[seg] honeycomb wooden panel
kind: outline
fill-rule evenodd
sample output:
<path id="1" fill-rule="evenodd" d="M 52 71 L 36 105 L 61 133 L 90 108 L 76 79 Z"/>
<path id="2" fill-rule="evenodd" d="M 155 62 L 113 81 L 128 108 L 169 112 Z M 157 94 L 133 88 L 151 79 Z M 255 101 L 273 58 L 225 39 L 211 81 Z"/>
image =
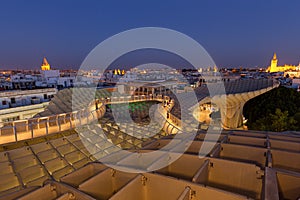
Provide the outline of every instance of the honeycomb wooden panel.
<path id="1" fill-rule="evenodd" d="M 300 143 L 298 142 L 287 141 L 277 140 L 270 140 L 270 144 L 272 149 L 277 149 L 293 151 L 298 152 L 300 153 Z"/>
<path id="2" fill-rule="evenodd" d="M 61 177 L 72 172 L 73 171 L 75 170 L 70 166 L 64 166 L 64 167 L 57 170 L 52 173 L 52 177 L 57 181 L 59 181 Z"/>
<path id="3" fill-rule="evenodd" d="M 229 134 L 228 139 L 230 143 L 246 145 L 256 146 L 261 147 L 265 147 L 266 145 L 266 140 L 262 138 L 248 137 L 242 136 L 230 135 Z"/>
<path id="4" fill-rule="evenodd" d="M 92 163 L 90 164 L 85 166 L 77 170 L 70 174 L 65 176 L 60 179 L 61 181 L 66 183 L 72 186 L 77 188 L 79 185 L 85 181 L 90 178 L 107 168 L 106 166 L 100 163 Z"/>
<path id="5" fill-rule="evenodd" d="M 168 139 L 160 139 L 162 140 L 158 140 L 151 143 L 144 147 L 143 149 L 159 149 L 164 148 L 165 150 L 169 150 L 173 147 L 177 147 L 175 146 L 181 142 L 180 140 L 172 139 L 174 140 Z M 171 144 L 170 142 L 172 142 L 172 146 Z M 167 146 L 168 145 L 170 146 Z"/>
<path id="6" fill-rule="evenodd" d="M 7 153 L 5 152 L 0 152 L 0 162 L 8 161 Z"/>
<path id="7" fill-rule="evenodd" d="M 14 167 L 16 171 L 19 171 L 28 167 L 33 166 L 38 164 L 38 161 L 37 161 L 35 156 L 33 155 L 27 155 L 29 156 L 25 156 L 21 158 L 16 159 L 13 161 Z"/>
<path id="8" fill-rule="evenodd" d="M 27 187 L 27 188 L 19 190 L 20 191 L 16 191 L 12 193 L 4 194 L 2 192 L 1 198 L 0 196 L 0 200 L 13 200 L 18 198 L 19 197 L 23 196 L 32 191 L 36 190 L 39 187 Z"/>
<path id="9" fill-rule="evenodd" d="M 255 137 L 258 138 L 266 138 L 267 136 L 267 134 L 263 132 L 255 131 L 235 131 L 231 133 L 234 135 L 241 136 Z"/>
<path id="10" fill-rule="evenodd" d="M 10 173 L 6 174 L 0 175 L 0 192 L 14 188 L 19 187 L 20 187 L 20 184 L 17 177 L 14 173 Z"/>
<path id="11" fill-rule="evenodd" d="M 53 148 L 52 147 L 48 142 L 44 143 L 40 143 L 33 145 L 31 145 L 32 150 L 37 154 L 37 153 L 42 152 Z"/>
<path id="12" fill-rule="evenodd" d="M 226 135 L 224 134 L 217 134 L 209 133 L 211 134 L 202 133 L 200 134 L 198 134 L 195 138 L 195 140 L 199 140 L 204 141 L 202 140 L 211 141 L 217 141 L 219 142 L 223 140 Z"/>
<path id="13" fill-rule="evenodd" d="M 198 183 L 218 188 L 240 194 L 247 196 L 251 198 L 260 199 L 261 195 L 262 187 L 262 181 L 264 173 L 260 168 L 255 165 L 238 162 L 236 162 L 220 159 L 210 158 L 209 163 L 202 171 L 203 175 L 203 179 L 199 179 Z"/>
<path id="14" fill-rule="evenodd" d="M 198 152 L 202 145 L 205 134 L 200 133 L 191 144 L 185 153 L 172 163 L 168 163 L 166 167 L 154 173 L 138 174 L 130 178 L 122 176 L 118 176 L 113 180 L 108 172 L 115 171 L 98 163 L 100 170 L 92 170 L 89 163 L 93 157 L 84 146 L 78 135 L 52 140 L 38 144 L 31 145 L 0 153 L 0 199 L 6 197 L 10 194 L 15 195 L 25 187 L 37 186 L 48 187 L 43 184 L 51 179 L 64 181 L 73 187 L 68 190 L 62 190 L 53 198 L 58 199 L 73 198 L 71 194 L 78 192 L 88 199 L 101 198 L 123 199 L 128 196 L 132 199 L 231 199 L 243 199 L 247 198 L 276 200 L 283 199 L 296 199 L 299 191 L 300 154 L 297 142 L 293 142 L 290 138 L 298 138 L 293 136 L 270 133 L 256 133 L 250 137 L 251 132 L 242 132 L 228 131 L 227 133 L 223 132 L 219 141 L 210 153 L 203 160 L 199 159 Z M 90 137 L 85 141 L 97 151 L 97 158 L 103 158 L 103 161 L 123 166 L 123 169 L 136 168 L 134 162 L 141 153 L 153 152 L 153 150 L 158 150 L 170 142 L 174 135 L 151 141 L 145 142 L 145 150 L 129 150 L 138 153 L 131 155 L 117 154 L 121 147 L 129 147 L 131 138 L 124 135 L 106 133 L 110 140 L 104 142 L 102 137 L 101 142 L 95 144 L 94 137 L 99 138 L 95 133 L 90 131 Z M 141 160 L 142 169 L 154 169 L 157 163 L 166 162 L 176 154 L 162 151 L 166 154 L 155 160 Z M 174 140 L 177 145 L 185 138 L 185 134 L 178 134 L 178 139 Z M 180 192 L 176 193 L 173 184 L 180 185 Z M 148 179 L 143 186 L 141 179 L 144 174 Z M 82 148 L 75 148 L 69 141 L 79 144 Z M 118 147 L 112 146 L 113 140 L 119 140 Z M 105 192 L 99 191 L 98 183 L 104 188 Z M 84 194 L 78 190 L 79 184 L 84 192 L 89 195 Z M 155 186 L 164 183 L 162 189 Z M 114 184 L 121 182 L 117 188 Z M 21 193 L 24 198 L 26 193 Z M 175 195 L 168 193 L 172 191 Z M 140 178 L 133 178 L 138 175 Z M 36 196 L 26 196 L 32 198 Z"/>
<path id="15" fill-rule="evenodd" d="M 18 199 L 21 200 L 28 200 L 37 199 L 41 200 L 58 199 L 64 196 L 65 193 L 70 194 L 70 199 L 90 200 L 94 200 L 93 198 L 84 194 L 79 191 L 77 191 L 74 189 L 65 185 L 51 181 L 49 181 L 46 185 L 23 196 Z"/>
<path id="16" fill-rule="evenodd" d="M 149 170 L 147 169 L 162 156 L 167 153 L 164 151 L 155 151 L 157 152 L 150 154 L 152 153 L 147 154 L 147 150 L 143 151 L 140 151 L 136 152 L 133 154 L 128 156 L 116 163 L 119 166 L 124 166 L 124 168 L 131 168 L 141 172 Z"/>
<path id="17" fill-rule="evenodd" d="M 68 162 L 73 164 L 74 163 L 78 161 L 84 159 L 82 158 L 86 158 L 86 156 L 82 153 L 79 151 L 75 151 L 71 152 L 65 155 L 64 157 Z"/>
<path id="18" fill-rule="evenodd" d="M 127 184 L 135 177 L 138 175 L 134 173 L 132 174 L 114 170 L 112 169 L 107 169 L 102 172 L 80 184 L 78 188 L 82 191 L 98 199 L 107 199 Z"/>
<path id="19" fill-rule="evenodd" d="M 78 134 L 72 134 L 72 135 L 65 137 L 72 143 L 73 143 L 77 141 L 80 141 L 80 138 Z"/>
<path id="20" fill-rule="evenodd" d="M 204 141 L 193 141 L 190 145 L 188 149 L 187 148 L 186 153 L 195 154 L 197 154 L 207 152 L 208 154 L 211 153 L 218 144 L 219 143 L 216 143 L 208 141 L 202 142 Z M 208 148 L 207 150 L 203 150 L 206 149 L 204 148 Z M 203 149 L 201 150 L 201 149 L 203 147 L 204 149 Z M 206 143 L 205 144 L 205 145 L 202 144 Z M 200 153 L 200 149 L 201 151 Z M 204 156 L 206 156 L 205 154 Z"/>
<path id="21" fill-rule="evenodd" d="M 56 158 L 55 158 L 51 160 L 45 162 L 45 166 L 46 168 L 51 174 L 58 170 L 63 168 L 67 166 L 68 165 L 67 162 L 62 158 L 58 157 Z"/>
<path id="22" fill-rule="evenodd" d="M 300 172 L 300 153 L 291 152 L 278 150 L 271 150 L 272 158 L 272 164 L 274 168 L 285 169 L 297 172 Z"/>
<path id="23" fill-rule="evenodd" d="M 169 200 L 186 199 L 193 199 L 197 200 L 204 199 L 212 199 L 221 200 L 228 199 L 228 200 L 246 199 L 246 197 L 244 196 L 234 194 L 216 189 L 195 184 L 190 182 L 182 181 L 172 177 L 166 177 L 161 175 L 151 174 L 148 173 L 140 175 L 128 184 L 112 197 L 111 200 L 131 199 L 132 200 L 152 200 L 150 199 L 160 200 L 171 199 Z M 189 189 L 187 194 L 185 193 L 185 189 Z"/>
<path id="24" fill-rule="evenodd" d="M 63 138 L 58 138 L 60 139 L 51 140 L 50 142 L 53 146 L 57 148 L 58 147 L 69 143 L 67 139 Z"/>
<path id="25" fill-rule="evenodd" d="M 41 177 L 46 177 L 50 178 L 46 172 L 45 171 L 43 167 L 39 165 L 34 165 L 36 166 L 29 167 L 19 172 L 20 176 L 21 177 L 24 184 L 27 185 L 28 183 L 33 181 Z M 43 184 L 37 184 L 39 186 Z M 31 185 L 33 185 L 32 183 Z"/>
<path id="26" fill-rule="evenodd" d="M 40 160 L 42 163 L 46 163 L 45 162 L 53 159 L 58 157 L 59 155 L 55 149 L 49 149 L 51 150 L 46 150 L 38 153 L 37 156 Z"/>
<path id="27" fill-rule="evenodd" d="M 181 156 L 176 160 L 165 167 L 161 169 L 157 170 L 157 172 L 166 175 L 175 177 L 192 181 L 192 179 L 198 171 L 203 164 L 205 160 L 205 158 L 200 159 L 197 155 L 193 155 L 184 154 Z M 156 162 L 156 164 L 160 165 L 163 163 L 168 163 L 168 159 L 169 161 L 173 155 L 171 155 L 167 157 L 164 157 Z"/>
<path id="28" fill-rule="evenodd" d="M 151 189 L 151 185 L 152 186 L 154 181 L 153 181 L 149 177 L 149 184 L 145 185 L 142 182 L 142 178 L 146 178 L 144 176 L 140 175 L 137 177 L 123 188 L 123 189 L 114 195 L 111 199 L 112 200 L 128 199 L 135 200 L 154 199 L 153 197 L 158 200 L 161 199 L 177 199 L 180 195 L 183 190 L 182 186 L 177 184 L 172 185 L 172 183 L 168 182 L 168 184 L 172 186 L 172 191 L 169 191 L 171 187 L 164 187 L 166 186 L 166 182 L 158 181 L 155 182 L 160 186 L 165 188 L 164 189 L 160 189 L 160 187 L 157 188 L 161 190 L 158 190 L 154 192 L 152 187 Z"/>
<path id="29" fill-rule="evenodd" d="M 286 173 L 278 171 L 277 172 L 277 178 L 278 182 L 279 192 L 280 199 L 299 199 L 300 197 L 300 175 L 299 173 L 295 174 L 297 173 L 290 174 L 292 173 Z"/>
<path id="30" fill-rule="evenodd" d="M 64 156 L 67 154 L 68 154 L 76 150 L 77 150 L 74 146 L 68 143 L 69 144 L 62 145 L 56 148 L 59 153 Z"/>
<path id="31" fill-rule="evenodd" d="M 266 166 L 266 157 L 267 149 L 263 148 L 259 148 L 255 147 L 238 145 L 231 144 L 227 144 L 223 143 L 222 145 L 221 143 L 221 150 L 219 156 L 220 158 L 229 159 L 246 162 L 254 163 L 261 166 L 262 167 Z"/>
<path id="32" fill-rule="evenodd" d="M 11 163 L 7 161 L 3 161 L 5 162 L 0 162 L 0 175 L 11 173 L 13 173 L 13 169 Z"/>
<path id="33" fill-rule="evenodd" d="M 81 149 L 86 148 L 84 144 L 81 140 L 77 140 L 79 141 L 72 141 L 71 143 L 79 149 Z"/>
<path id="34" fill-rule="evenodd" d="M 27 183 L 26 182 L 26 187 L 37 186 L 43 186 L 43 185 L 46 180 L 50 180 L 49 176 L 47 175 L 43 175 L 45 176 L 42 176 L 36 179 L 32 180 Z"/>
<path id="35" fill-rule="evenodd" d="M 71 165 L 76 169 L 78 169 L 82 167 L 92 161 L 91 160 L 90 158 L 84 158 L 80 160 L 79 160 Z"/>
<path id="36" fill-rule="evenodd" d="M 9 151 L 8 152 L 10 159 L 14 160 L 15 159 L 23 157 L 28 155 L 32 155 L 32 154 L 31 150 L 27 147 L 23 147 L 21 148 L 20 148 Z"/>
<path id="37" fill-rule="evenodd" d="M 285 134 L 285 135 L 280 134 L 282 133 L 275 133 L 273 134 L 269 134 L 269 138 L 271 139 L 275 139 L 283 141 L 289 141 L 296 142 L 300 142 L 300 136 L 290 136 Z"/>

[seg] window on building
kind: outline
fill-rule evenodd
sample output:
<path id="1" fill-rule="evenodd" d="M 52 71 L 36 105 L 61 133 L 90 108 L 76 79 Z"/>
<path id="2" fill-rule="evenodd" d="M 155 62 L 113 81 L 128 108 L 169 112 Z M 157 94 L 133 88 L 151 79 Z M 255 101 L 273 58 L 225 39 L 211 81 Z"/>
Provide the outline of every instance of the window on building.
<path id="1" fill-rule="evenodd" d="M 46 94 L 44 94 L 44 99 L 48 99 L 48 95 Z"/>
<path id="2" fill-rule="evenodd" d="M 7 102 L 6 101 L 2 101 L 2 105 L 7 105 Z"/>
<path id="3" fill-rule="evenodd" d="M 14 104 L 16 103 L 16 99 L 15 98 L 11 98 L 11 103 Z"/>

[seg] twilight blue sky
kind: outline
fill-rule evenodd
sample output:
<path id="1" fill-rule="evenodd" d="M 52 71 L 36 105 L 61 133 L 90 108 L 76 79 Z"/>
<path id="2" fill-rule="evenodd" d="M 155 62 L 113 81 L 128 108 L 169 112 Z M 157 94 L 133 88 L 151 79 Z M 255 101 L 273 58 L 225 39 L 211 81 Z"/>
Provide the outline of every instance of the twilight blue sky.
<path id="1" fill-rule="evenodd" d="M 78 67 L 86 56 L 98 43 L 115 34 L 128 29 L 140 27 L 151 26 L 170 28 L 184 33 L 198 41 L 208 51 L 219 67 L 237 67 L 241 65 L 245 67 L 260 66 L 266 66 L 275 50 L 278 55 L 280 64 L 288 63 L 297 65 L 300 60 L 300 1 L 294 0 L 193 0 L 187 1 L 163 0 L 135 1 L 125 0 L 121 1 L 109 0 L 53 0 L 49 1 L 23 0 L 0 1 L 0 69 L 20 68 L 31 69 L 40 67 L 43 55 L 47 57 L 51 65 L 60 68 Z"/>

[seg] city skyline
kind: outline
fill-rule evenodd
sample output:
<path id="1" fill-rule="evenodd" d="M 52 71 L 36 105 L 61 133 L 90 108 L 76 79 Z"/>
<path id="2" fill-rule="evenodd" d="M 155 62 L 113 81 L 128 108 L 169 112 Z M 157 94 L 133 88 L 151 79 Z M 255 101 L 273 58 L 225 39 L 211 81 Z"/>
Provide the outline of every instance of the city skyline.
<path id="1" fill-rule="evenodd" d="M 26 2 L 17 1 L 2 3 L 0 15 L 4 20 L 0 21 L 1 31 L 0 46 L 0 69 L 39 69 L 42 57 L 47 56 L 51 65 L 59 69 L 78 68 L 89 52 L 102 41 L 115 34 L 132 28 L 152 26 L 170 28 L 181 32 L 191 37 L 200 43 L 212 57 L 218 67 L 256 67 L 267 67 L 274 52 L 278 54 L 280 64 L 290 64 L 297 65 L 300 59 L 299 52 L 298 32 L 300 31 L 299 21 L 297 15 L 297 9 L 300 3 L 296 1 L 283 2 L 279 1 L 262 1 L 241 2 L 237 1 L 191 2 L 187 3 L 178 1 L 166 2 L 92 2 L 87 3 L 76 1 L 53 2 L 49 3 L 34 1 Z M 185 6 L 190 9 L 185 10 Z"/>

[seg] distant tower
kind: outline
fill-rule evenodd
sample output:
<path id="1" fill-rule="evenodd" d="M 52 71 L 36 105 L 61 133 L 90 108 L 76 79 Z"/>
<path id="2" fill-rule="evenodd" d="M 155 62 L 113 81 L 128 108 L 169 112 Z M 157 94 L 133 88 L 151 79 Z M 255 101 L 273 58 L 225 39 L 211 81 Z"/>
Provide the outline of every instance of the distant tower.
<path id="1" fill-rule="evenodd" d="M 46 58 L 44 56 L 42 66 L 41 65 L 41 70 L 50 70 L 50 66 Z"/>
<path id="2" fill-rule="evenodd" d="M 277 68 L 278 60 L 276 54 L 277 53 L 274 53 L 273 58 L 271 61 L 270 70 L 270 72 L 277 72 L 278 71 Z"/>

